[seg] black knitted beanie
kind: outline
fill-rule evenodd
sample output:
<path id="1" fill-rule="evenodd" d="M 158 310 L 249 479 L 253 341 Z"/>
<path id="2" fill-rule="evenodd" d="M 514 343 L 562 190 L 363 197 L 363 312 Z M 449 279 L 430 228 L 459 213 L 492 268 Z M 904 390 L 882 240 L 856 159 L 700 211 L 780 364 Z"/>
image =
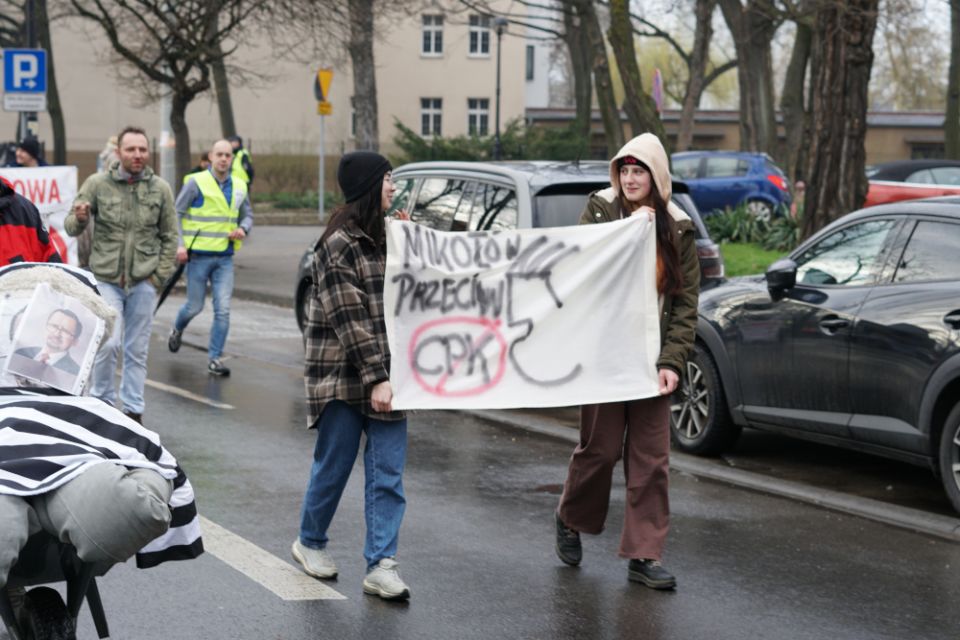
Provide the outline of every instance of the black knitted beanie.
<path id="1" fill-rule="evenodd" d="M 392 168 L 388 160 L 378 153 L 366 151 L 358 151 L 345 154 L 340 160 L 337 172 L 337 179 L 340 187 L 344 194 L 345 202 L 349 203 L 358 199 L 368 192 Z"/>

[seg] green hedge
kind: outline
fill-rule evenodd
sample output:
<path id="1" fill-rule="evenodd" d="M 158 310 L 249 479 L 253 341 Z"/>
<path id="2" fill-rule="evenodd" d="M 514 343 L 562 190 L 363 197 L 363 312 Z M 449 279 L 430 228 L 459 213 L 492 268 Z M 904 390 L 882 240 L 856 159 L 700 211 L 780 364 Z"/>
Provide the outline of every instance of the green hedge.
<path id="1" fill-rule="evenodd" d="M 530 127 L 518 118 L 507 123 L 501 134 L 501 160 L 549 160 L 568 161 L 590 158 L 587 139 L 577 134 L 572 127 Z M 494 136 L 422 137 L 395 119 L 396 133 L 393 140 L 402 152 L 390 158 L 396 166 L 410 162 L 437 160 L 454 161 L 488 161 L 493 159 Z"/>

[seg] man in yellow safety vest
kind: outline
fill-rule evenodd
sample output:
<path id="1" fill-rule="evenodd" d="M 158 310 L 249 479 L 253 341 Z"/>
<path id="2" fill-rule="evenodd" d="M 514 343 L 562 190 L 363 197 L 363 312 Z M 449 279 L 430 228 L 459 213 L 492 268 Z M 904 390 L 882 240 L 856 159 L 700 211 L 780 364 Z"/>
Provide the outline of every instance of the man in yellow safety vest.
<path id="1" fill-rule="evenodd" d="M 254 179 L 254 170 L 251 159 L 250 153 L 244 148 L 242 138 L 236 134 L 227 138 L 232 146 L 234 156 L 232 162 L 231 171 L 234 178 L 241 180 L 247 185 L 248 190 Z"/>
<path id="2" fill-rule="evenodd" d="M 231 170 L 234 158 L 231 142 L 219 139 L 213 146 L 209 155 L 212 164 L 208 170 L 191 175 L 176 199 L 175 206 L 181 225 L 180 243 L 176 253 L 178 262 L 187 264 L 187 302 L 180 308 L 168 340 L 168 347 L 171 352 L 177 352 L 181 345 L 182 333 L 190 321 L 202 310 L 208 281 L 211 285 L 214 314 L 208 348 L 208 372 L 213 375 L 228 376 L 230 371 L 221 360 L 229 328 L 229 310 L 234 278 L 233 255 L 253 226 L 253 215 L 245 182 L 234 175 Z"/>

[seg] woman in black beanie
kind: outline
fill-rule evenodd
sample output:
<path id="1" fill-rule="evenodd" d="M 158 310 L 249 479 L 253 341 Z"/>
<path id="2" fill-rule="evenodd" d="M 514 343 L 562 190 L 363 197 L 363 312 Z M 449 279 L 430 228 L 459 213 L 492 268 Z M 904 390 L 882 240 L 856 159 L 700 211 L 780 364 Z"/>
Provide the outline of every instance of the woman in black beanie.
<path id="1" fill-rule="evenodd" d="M 311 474 L 302 509 L 300 534 L 292 548 L 293 557 L 309 575 L 323 579 L 335 578 L 338 570 L 327 550 L 327 532 L 352 469 L 363 433 L 367 434 L 364 454 L 366 539 L 364 551 L 367 573 L 363 583 L 363 592 L 387 599 L 407 599 L 411 592 L 399 575 L 396 559 L 398 534 L 405 507 L 402 477 L 405 462 L 407 422 L 403 413 L 392 409 L 392 391 L 389 380 L 390 356 L 385 327 L 383 298 L 385 259 L 385 214 L 395 194 L 389 161 L 373 152 L 353 152 L 342 157 L 336 174 L 347 203 L 334 211 L 315 249 L 312 272 L 316 292 L 309 304 L 305 331 L 306 349 L 305 382 L 308 405 L 308 424 L 318 431 Z"/>

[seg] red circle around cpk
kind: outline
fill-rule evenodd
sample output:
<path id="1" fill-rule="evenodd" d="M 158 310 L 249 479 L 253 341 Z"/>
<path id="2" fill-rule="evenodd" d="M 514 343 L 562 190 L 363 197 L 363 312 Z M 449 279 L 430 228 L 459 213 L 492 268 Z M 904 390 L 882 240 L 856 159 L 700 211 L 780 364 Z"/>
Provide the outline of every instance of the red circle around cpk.
<path id="1" fill-rule="evenodd" d="M 497 385 L 504 376 L 506 369 L 507 343 L 500 331 L 501 321 L 482 317 L 456 316 L 428 321 L 417 328 L 413 333 L 408 344 L 408 363 L 416 381 L 425 391 L 434 395 L 445 397 L 464 397 L 478 395 Z M 491 333 L 499 345 L 499 351 L 496 371 L 489 381 L 475 387 L 453 391 L 448 391 L 443 388 L 448 378 L 447 372 L 440 376 L 440 380 L 435 384 L 431 384 L 424 379 L 416 367 L 415 358 L 416 351 L 421 337 L 425 332 L 442 325 L 466 325 L 479 326 L 487 330 L 480 334 L 479 338 L 485 337 L 487 333 Z"/>

